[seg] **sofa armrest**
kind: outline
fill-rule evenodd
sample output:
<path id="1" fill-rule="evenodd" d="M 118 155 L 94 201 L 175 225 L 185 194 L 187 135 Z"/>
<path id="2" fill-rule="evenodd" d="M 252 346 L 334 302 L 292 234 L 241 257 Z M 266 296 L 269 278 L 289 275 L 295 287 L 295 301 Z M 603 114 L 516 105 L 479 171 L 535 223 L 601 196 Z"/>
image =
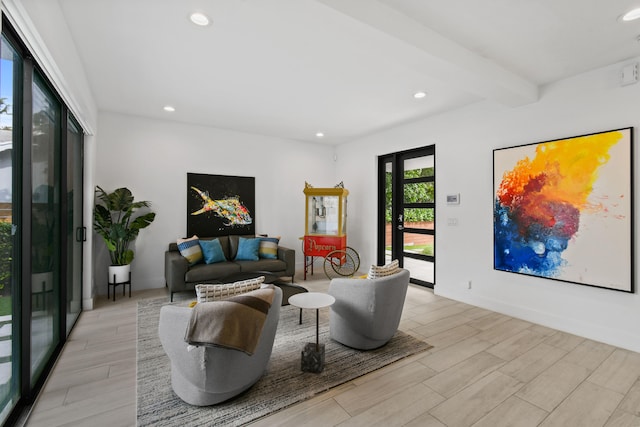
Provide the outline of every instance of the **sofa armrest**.
<path id="1" fill-rule="evenodd" d="M 189 268 L 188 262 L 178 251 L 165 251 L 165 279 L 168 287 L 171 293 L 182 291 L 186 290 L 185 275 Z"/>
<path id="2" fill-rule="evenodd" d="M 295 274 L 295 250 L 287 248 L 282 246 L 278 246 L 278 259 L 282 260 L 287 264 L 286 270 L 284 276 L 290 276 L 293 278 Z"/>

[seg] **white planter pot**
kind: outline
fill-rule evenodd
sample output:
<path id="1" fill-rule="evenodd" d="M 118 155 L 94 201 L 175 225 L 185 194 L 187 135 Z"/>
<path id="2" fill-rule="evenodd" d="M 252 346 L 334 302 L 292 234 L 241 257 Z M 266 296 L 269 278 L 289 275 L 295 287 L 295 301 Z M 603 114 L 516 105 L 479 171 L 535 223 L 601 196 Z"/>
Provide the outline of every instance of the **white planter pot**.
<path id="1" fill-rule="evenodd" d="M 129 265 L 115 266 L 117 265 L 110 265 L 109 268 L 108 279 L 108 283 L 121 283 L 129 281 L 130 277 L 130 270 L 131 266 Z M 115 274 L 115 280 L 113 279 Z"/>

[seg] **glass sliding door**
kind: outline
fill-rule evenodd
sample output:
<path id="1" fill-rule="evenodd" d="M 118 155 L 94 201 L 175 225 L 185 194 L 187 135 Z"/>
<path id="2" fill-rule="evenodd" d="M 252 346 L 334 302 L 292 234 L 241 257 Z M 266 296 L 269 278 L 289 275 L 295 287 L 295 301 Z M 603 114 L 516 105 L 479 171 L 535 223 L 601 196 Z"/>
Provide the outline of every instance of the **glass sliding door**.
<path id="1" fill-rule="evenodd" d="M 31 148 L 31 193 L 32 197 L 31 218 L 31 280 L 31 382 L 33 386 L 49 361 L 60 340 L 60 252 L 60 150 L 61 128 L 61 105 L 35 71 L 32 92 L 33 102 Z"/>
<path id="2" fill-rule="evenodd" d="M 82 297 L 82 273 L 83 245 L 86 231 L 83 226 L 83 135 L 75 121 L 70 118 L 67 120 L 66 159 L 66 194 L 67 223 L 66 231 L 67 253 L 66 267 L 66 335 L 68 336 L 81 311 Z"/>
<path id="3" fill-rule="evenodd" d="M 411 272 L 411 282 L 433 288 L 435 281 L 435 148 L 431 146 L 418 149 L 395 153 L 379 157 L 379 224 L 378 263 L 386 263 L 397 258 L 402 266 Z"/>
<path id="4" fill-rule="evenodd" d="M 40 69 L 8 20 L 3 14 L 0 44 L 0 425 L 12 425 L 18 422 L 41 388 L 80 312 L 82 299 L 82 249 L 84 230 L 82 226 L 83 132 Z"/>
<path id="5" fill-rule="evenodd" d="M 8 40 L 3 36 L 0 41 L 0 423 L 4 422 L 20 397 L 20 312 L 17 308 L 20 302 L 20 240 L 17 232 L 20 228 L 21 211 L 20 206 L 20 151 L 21 153 L 19 114 L 13 114 L 21 110 L 20 99 L 21 57 Z"/>

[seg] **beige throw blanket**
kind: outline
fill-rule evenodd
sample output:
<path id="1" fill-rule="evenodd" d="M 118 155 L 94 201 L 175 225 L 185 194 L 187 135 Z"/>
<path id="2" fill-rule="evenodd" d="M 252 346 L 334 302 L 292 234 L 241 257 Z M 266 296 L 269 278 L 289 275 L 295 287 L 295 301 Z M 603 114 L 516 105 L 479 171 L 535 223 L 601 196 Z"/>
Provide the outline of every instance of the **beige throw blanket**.
<path id="1" fill-rule="evenodd" d="M 199 303 L 194 307 L 186 331 L 185 340 L 188 344 L 196 346 L 219 346 L 239 350 L 251 355 L 255 352 L 269 309 L 272 303 L 275 292 L 273 285 L 268 285 L 259 289 L 219 301 Z"/>

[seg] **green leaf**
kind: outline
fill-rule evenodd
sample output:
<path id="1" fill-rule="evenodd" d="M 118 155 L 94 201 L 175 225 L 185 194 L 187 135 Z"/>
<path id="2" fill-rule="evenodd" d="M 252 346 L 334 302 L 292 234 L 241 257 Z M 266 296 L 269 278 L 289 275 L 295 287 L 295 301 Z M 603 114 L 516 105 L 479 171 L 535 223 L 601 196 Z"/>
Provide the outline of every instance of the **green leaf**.
<path id="1" fill-rule="evenodd" d="M 136 216 L 138 209 L 150 207 L 151 203 L 147 201 L 141 201 L 135 202 L 131 191 L 125 187 L 119 188 L 109 193 L 97 185 L 95 192 L 96 196 L 96 205 L 94 211 L 94 228 L 97 234 L 102 237 L 110 253 L 112 264 L 117 265 L 125 265 L 131 263 L 134 257 L 133 251 L 128 248 L 130 243 L 137 237 L 140 229 L 148 227 L 155 218 L 155 213 L 151 212 Z"/>

